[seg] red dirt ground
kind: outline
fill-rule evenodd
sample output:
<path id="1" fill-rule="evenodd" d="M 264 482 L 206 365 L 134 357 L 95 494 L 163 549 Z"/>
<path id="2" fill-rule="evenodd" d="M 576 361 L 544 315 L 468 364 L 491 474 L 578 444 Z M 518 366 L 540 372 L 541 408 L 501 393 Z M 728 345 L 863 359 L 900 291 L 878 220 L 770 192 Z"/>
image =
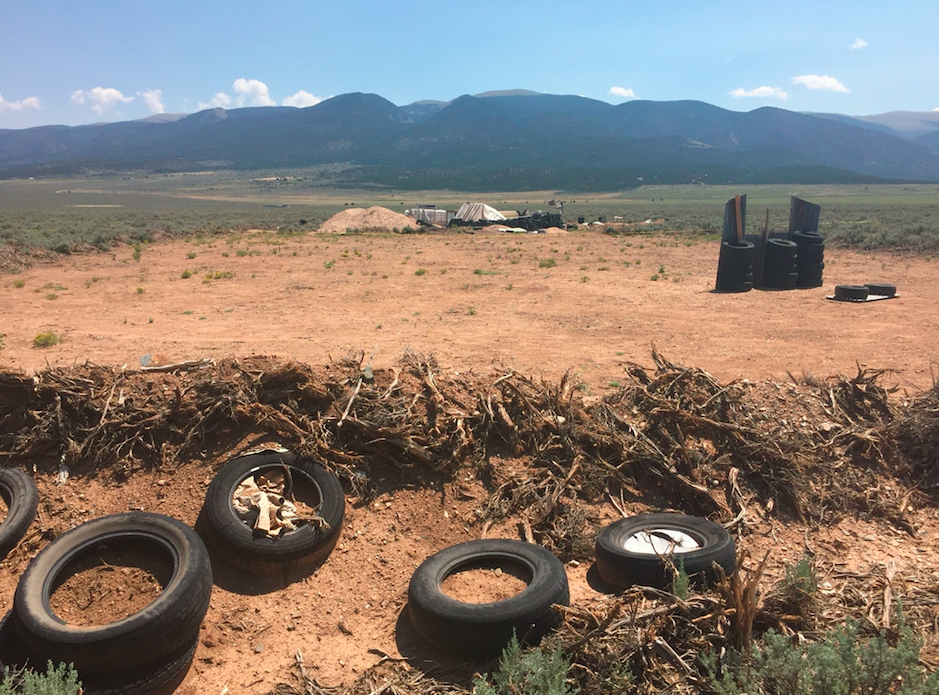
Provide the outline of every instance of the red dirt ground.
<path id="1" fill-rule="evenodd" d="M 646 361 L 652 342 L 672 360 L 705 368 L 721 379 L 786 379 L 786 370 L 823 376 L 856 373 L 856 362 L 897 370 L 900 384 L 928 388 L 939 353 L 934 337 L 939 327 L 939 264 L 926 259 L 828 249 L 824 289 L 712 294 L 718 249 L 717 241 L 675 241 L 679 238 L 615 237 L 592 231 L 553 236 L 489 232 L 472 235 L 345 236 L 312 234 L 269 245 L 260 233 L 228 244 L 223 237 L 203 246 L 182 241 L 144 246 L 139 262 L 125 246 L 111 254 L 81 255 L 0 278 L 0 304 L 3 308 L 1 365 L 28 370 L 77 362 L 138 366 L 141 355 L 161 353 L 171 360 L 266 353 L 318 364 L 352 350 L 375 351 L 375 368 L 392 365 L 407 347 L 435 356 L 441 366 L 456 371 L 507 365 L 554 381 L 570 367 L 595 390 L 621 378 L 625 361 Z M 893 282 L 901 298 L 858 305 L 824 300 L 837 283 Z M 48 330 L 65 336 L 64 342 L 48 349 L 33 349 L 33 337 Z M 235 273 L 231 279 L 203 280 L 208 273 Z M 553 257 L 556 267 L 538 266 Z"/>
<path id="2" fill-rule="evenodd" d="M 705 368 L 722 379 L 787 380 L 786 370 L 818 376 L 855 372 L 857 363 L 897 370 L 896 381 L 911 391 L 930 386 L 937 350 L 939 266 L 925 259 L 840 251 L 827 252 L 825 290 L 712 294 L 718 243 L 615 237 L 586 232 L 549 237 L 496 234 L 437 236 L 309 236 L 270 246 L 263 235 L 204 246 L 180 241 L 144 247 L 139 262 L 126 247 L 109 254 L 79 256 L 0 278 L 4 338 L 0 367 L 30 370 L 85 361 L 136 367 L 141 354 L 160 354 L 168 361 L 232 355 L 272 354 L 318 364 L 351 350 L 376 351 L 375 368 L 392 366 L 407 347 L 436 356 L 442 374 L 507 366 L 555 381 L 570 367 L 596 393 L 621 378 L 626 361 L 647 362 L 652 342 L 671 360 Z M 474 512 L 487 493 L 470 474 L 454 482 L 398 491 L 387 484 L 369 504 L 349 496 L 343 534 L 328 561 L 308 578 L 269 591 L 220 569 L 195 661 L 179 693 L 268 693 L 278 681 L 293 682 L 295 654 L 300 650 L 311 675 L 328 686 L 350 681 L 385 654 L 418 664 L 457 662 L 422 642 L 411 630 L 404 609 L 409 575 L 430 553 L 482 534 Z M 133 508 L 166 513 L 193 525 L 219 461 L 188 460 L 173 471 L 133 474 L 126 483 L 113 483 L 108 472 L 56 486 L 50 476 L 37 476 L 41 496 L 40 515 L 23 542 L 0 566 L 0 612 L 10 608 L 17 578 L 50 537 L 92 518 Z M 900 576 L 933 574 L 939 535 L 939 511 L 927 506 L 909 514 L 921 533 L 915 539 L 883 523 L 848 518 L 832 528 L 794 528 L 753 509 L 754 524 L 741 542 L 755 558 L 772 549 L 769 577 L 776 577 L 809 547 L 825 559 L 828 574 L 868 571 L 872 563 L 894 561 Z M 862 305 L 827 302 L 822 297 L 835 283 L 895 282 L 901 298 Z M 572 604 L 583 605 L 602 599 L 584 563 L 568 563 Z M 65 341 L 48 349 L 31 348 L 34 335 L 47 331 L 65 334 Z M 488 537 L 519 537 L 514 521 L 489 529 Z M 599 525 L 620 517 L 611 504 L 595 509 Z M 202 281 L 209 272 L 234 272 L 234 278 Z M 540 267 L 538 261 L 554 257 L 555 267 Z M 627 514 L 648 510 L 627 504 Z M 237 249 L 261 254 L 237 256 Z"/>

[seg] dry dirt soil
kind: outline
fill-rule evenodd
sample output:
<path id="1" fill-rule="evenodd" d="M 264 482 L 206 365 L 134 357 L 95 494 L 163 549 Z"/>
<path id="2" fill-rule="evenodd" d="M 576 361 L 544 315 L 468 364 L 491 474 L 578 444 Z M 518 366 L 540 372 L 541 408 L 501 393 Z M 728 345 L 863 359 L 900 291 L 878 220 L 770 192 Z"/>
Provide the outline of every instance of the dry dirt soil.
<path id="1" fill-rule="evenodd" d="M 626 361 L 646 362 L 653 342 L 671 360 L 704 368 L 719 378 L 786 378 L 786 370 L 823 377 L 836 373 L 855 374 L 857 363 L 896 370 L 900 384 L 928 388 L 939 353 L 934 337 L 939 326 L 939 260 L 828 249 L 823 289 L 713 294 L 719 242 L 676 238 L 616 237 L 592 231 L 552 236 L 487 233 L 452 235 L 308 235 L 289 239 L 259 233 L 200 244 L 182 241 L 144 246 L 137 261 L 130 246 L 108 253 L 76 256 L 0 278 L 3 343 L 0 365 L 27 370 L 87 361 L 136 367 L 141 356 L 160 353 L 173 360 L 265 353 L 317 364 L 352 350 L 375 351 L 374 367 L 393 365 L 407 347 L 435 356 L 440 365 L 453 370 L 488 370 L 495 364 L 556 380 L 569 368 L 596 390 L 620 378 Z M 825 301 L 837 283 L 891 282 L 898 287 L 899 299 L 861 304 Z M 52 348 L 33 349 L 33 337 L 48 330 L 65 338 Z"/>
<path id="2" fill-rule="evenodd" d="M 442 375 L 507 366 L 553 381 L 572 368 L 590 391 L 600 394 L 622 377 L 626 361 L 648 364 L 651 343 L 672 360 L 705 368 L 722 379 L 787 381 L 786 371 L 819 375 L 856 372 L 857 363 L 897 370 L 893 380 L 911 393 L 930 386 L 937 352 L 939 265 L 926 259 L 829 250 L 824 290 L 712 294 L 718 242 L 610 236 L 587 231 L 564 235 L 308 236 L 284 239 L 262 233 L 200 244 L 182 241 L 144 246 L 137 261 L 131 248 L 69 258 L 0 277 L 3 343 L 0 368 L 30 370 L 87 361 L 136 367 L 144 354 L 168 361 L 265 353 L 318 364 L 351 351 L 375 352 L 375 369 L 391 366 L 407 347 L 436 356 Z M 179 693 L 268 693 L 279 682 L 295 682 L 298 649 L 311 676 L 327 686 L 345 683 L 386 655 L 429 669 L 457 663 L 420 640 L 410 628 L 404 610 L 409 575 L 430 553 L 482 534 L 474 512 L 487 493 L 471 474 L 411 489 L 378 483 L 378 497 L 366 503 L 349 493 L 345 528 L 329 560 L 311 575 L 283 586 L 265 587 L 220 568 L 196 659 Z M 22 544 L 0 565 L 0 612 L 9 609 L 18 576 L 49 538 L 84 520 L 133 508 L 166 513 L 193 524 L 219 460 L 183 462 L 169 479 L 159 472 L 139 472 L 119 486 L 104 475 L 56 484 L 50 476 L 37 476 L 41 495 L 40 516 Z M 927 506 L 910 512 L 920 533 L 916 539 L 884 523 L 847 519 L 832 527 L 808 529 L 781 523 L 769 515 L 757 519 L 740 542 L 755 557 L 771 549 L 770 580 L 810 549 L 825 560 L 825 581 L 892 561 L 900 577 L 935 575 L 939 512 Z M 899 299 L 859 305 L 825 301 L 835 283 L 895 282 Z M 90 567 L 84 571 L 99 603 L 111 595 L 113 615 L 128 611 L 153 585 L 153 576 L 133 577 L 126 594 L 114 598 L 108 578 Z M 469 598 L 517 590 L 511 579 L 478 576 L 452 581 L 447 590 Z M 590 578 L 587 563 L 568 563 L 572 604 L 584 605 L 603 598 L 603 588 Z M 65 336 L 51 348 L 32 348 L 33 337 L 45 331 Z M 515 521 L 488 529 L 489 537 L 519 537 Z M 594 509 L 598 525 L 620 517 L 610 504 Z M 61 596 L 62 607 L 96 597 L 76 591 Z M 627 503 L 627 514 L 649 510 Z M 930 641 L 933 659 L 938 651 L 935 634 Z"/>

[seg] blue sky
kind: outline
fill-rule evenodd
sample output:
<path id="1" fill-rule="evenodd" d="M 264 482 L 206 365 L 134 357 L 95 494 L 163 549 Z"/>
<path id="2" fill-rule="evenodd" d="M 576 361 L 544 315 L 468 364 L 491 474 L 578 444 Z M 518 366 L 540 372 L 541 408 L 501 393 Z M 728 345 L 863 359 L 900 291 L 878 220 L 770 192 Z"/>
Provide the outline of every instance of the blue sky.
<path id="1" fill-rule="evenodd" d="M 771 105 L 798 111 L 825 111 L 861 115 L 897 110 L 929 111 L 939 108 L 939 0 L 867 1 L 685 1 L 631 2 L 627 0 L 427 2 L 422 0 L 321 2 L 212 0 L 112 1 L 0 0 L 0 128 L 129 120 L 160 112 L 193 112 L 208 105 L 309 105 L 323 98 L 349 92 L 375 92 L 402 106 L 419 99 L 448 99 L 489 90 L 519 88 L 559 94 L 577 94 L 616 103 L 635 97 L 654 100 L 696 99 L 740 111 Z"/>

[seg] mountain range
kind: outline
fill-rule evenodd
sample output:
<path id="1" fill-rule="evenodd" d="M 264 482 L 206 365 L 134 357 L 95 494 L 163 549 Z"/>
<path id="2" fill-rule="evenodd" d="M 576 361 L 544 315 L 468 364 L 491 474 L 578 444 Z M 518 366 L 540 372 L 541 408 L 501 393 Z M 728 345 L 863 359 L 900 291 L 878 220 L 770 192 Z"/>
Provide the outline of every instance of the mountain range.
<path id="1" fill-rule="evenodd" d="M 697 101 L 660 102 L 637 100 L 615 105 L 591 99 L 515 90 L 462 96 L 449 102 L 423 101 L 400 107 L 375 94 L 347 93 L 306 108 L 283 107 L 217 108 L 186 115 L 160 115 L 143 120 L 83 126 L 45 126 L 20 130 L 0 130 L 0 177 L 59 175 L 106 171 L 176 171 L 206 168 L 267 169 L 344 163 L 341 184 L 414 188 L 611 190 L 653 182 L 680 183 L 939 181 L 939 112 L 918 113 L 900 112 L 865 117 L 799 113 L 769 106 L 739 113 Z"/>

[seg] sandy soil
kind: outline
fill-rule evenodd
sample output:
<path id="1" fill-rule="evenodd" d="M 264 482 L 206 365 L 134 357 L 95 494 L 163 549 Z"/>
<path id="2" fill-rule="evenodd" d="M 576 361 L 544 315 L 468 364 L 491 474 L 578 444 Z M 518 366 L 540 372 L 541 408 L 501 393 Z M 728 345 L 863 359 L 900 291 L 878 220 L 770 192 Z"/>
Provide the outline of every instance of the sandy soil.
<path id="1" fill-rule="evenodd" d="M 84 361 L 135 366 L 142 355 L 162 353 L 172 360 L 267 353 L 317 364 L 355 349 L 374 354 L 375 368 L 391 366 L 407 347 L 435 355 L 441 366 L 457 371 L 507 366 L 556 381 L 568 368 L 597 390 L 621 379 L 626 361 L 647 363 L 652 342 L 671 359 L 703 367 L 721 378 L 786 379 L 786 371 L 824 376 L 839 373 L 854 374 L 857 363 L 896 370 L 900 385 L 928 388 L 939 353 L 934 338 L 939 327 L 939 264 L 926 259 L 834 250 L 827 251 L 824 289 L 713 294 L 718 242 L 677 242 L 669 238 L 617 237 L 587 231 L 558 236 L 487 233 L 453 235 L 361 236 L 310 235 L 281 241 L 263 235 L 202 245 L 183 241 L 145 246 L 138 262 L 127 247 L 110 254 L 83 255 L 0 278 L 3 343 L 0 365 L 29 370 Z M 891 282 L 898 286 L 899 299 L 857 305 L 824 300 L 836 283 Z M 33 349 L 33 337 L 47 330 L 66 337 L 52 348 Z M 553 258 L 555 267 L 539 266 Z"/>
<path id="2" fill-rule="evenodd" d="M 826 259 L 826 291 L 836 284 L 886 280 L 899 286 L 900 299 L 861 305 L 826 302 L 821 290 L 712 294 L 717 242 L 675 243 L 672 239 L 616 238 L 592 232 L 573 232 L 567 235 L 309 236 L 273 246 L 265 235 L 206 245 L 177 242 L 144 247 L 139 262 L 124 247 L 111 254 L 79 256 L 0 278 L 4 339 L 0 367 L 30 370 L 85 361 L 136 366 L 141 355 L 161 353 L 168 361 L 230 355 L 273 354 L 317 364 L 352 350 L 375 351 L 375 368 L 390 367 L 407 347 L 436 355 L 442 374 L 509 366 L 554 380 L 572 368 L 592 391 L 601 392 L 620 379 L 627 361 L 648 362 L 652 342 L 669 358 L 708 369 L 721 379 L 786 380 L 786 370 L 819 376 L 856 370 L 856 363 L 897 369 L 896 381 L 909 390 L 930 386 L 936 351 L 939 266 L 925 259 L 831 251 Z M 349 494 L 343 535 L 328 561 L 307 578 L 268 588 L 220 566 L 195 661 L 179 693 L 268 693 L 279 681 L 294 682 L 295 655 L 301 651 L 310 674 L 325 685 L 347 682 L 386 655 L 406 658 L 417 668 L 458 663 L 415 636 L 405 610 L 407 584 L 414 569 L 431 553 L 482 534 L 474 511 L 487 493 L 469 473 L 453 482 L 425 480 L 419 488 L 377 480 L 378 496 L 367 503 Z M 9 609 L 18 576 L 48 540 L 79 523 L 109 513 L 139 509 L 169 514 L 194 525 L 207 486 L 225 459 L 186 461 L 173 471 L 140 472 L 118 485 L 107 471 L 57 487 L 51 477 L 37 474 L 41 497 L 40 515 L 23 542 L 0 566 L 0 613 Z M 868 571 L 872 563 L 892 561 L 900 574 L 939 581 L 934 560 L 939 537 L 939 511 L 922 507 L 909 514 L 921 534 L 913 539 L 885 523 L 851 518 L 831 527 L 799 528 L 753 510 L 754 522 L 741 542 L 754 558 L 771 549 L 770 580 L 811 550 L 823 557 L 826 576 Z M 567 564 L 572 604 L 583 605 L 604 598 L 603 589 L 584 562 Z M 467 599 L 498 590 L 515 592 L 509 579 L 463 575 Z M 65 341 L 46 349 L 31 348 L 34 335 L 47 331 L 65 334 Z M 516 518 L 488 530 L 488 537 L 518 538 Z M 611 504 L 594 509 L 598 526 L 620 517 Z M 628 502 L 627 514 L 649 510 Z M 203 281 L 209 272 L 235 275 Z M 939 652 L 933 635 L 930 659 Z M 556 258 L 553 268 L 538 264 Z"/>

